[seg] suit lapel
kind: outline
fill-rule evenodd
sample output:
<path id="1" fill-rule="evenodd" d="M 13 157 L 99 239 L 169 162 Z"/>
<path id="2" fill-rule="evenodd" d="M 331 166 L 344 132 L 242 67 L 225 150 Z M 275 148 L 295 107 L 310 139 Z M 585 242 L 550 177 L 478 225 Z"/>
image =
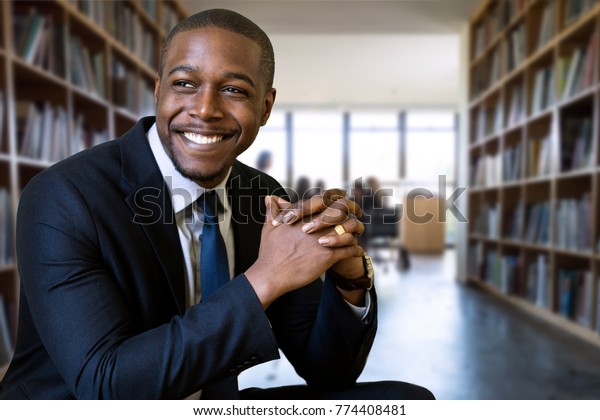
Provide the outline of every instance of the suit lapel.
<path id="1" fill-rule="evenodd" d="M 130 191 L 125 200 L 132 212 L 133 222 L 139 226 L 144 232 L 152 246 L 166 277 L 180 313 L 185 312 L 185 280 L 183 256 L 169 192 L 148 143 L 146 133 L 154 122 L 154 118 L 144 118 L 122 137 L 121 149 L 122 159 L 122 177 L 131 187 Z"/>
<path id="2" fill-rule="evenodd" d="M 252 265 L 258 256 L 258 251 L 262 227 L 264 221 L 266 208 L 264 204 L 264 197 L 268 192 L 268 190 L 262 191 L 258 186 L 258 178 L 251 180 L 241 172 L 237 160 L 233 167 L 227 186 L 232 212 L 232 222 L 234 235 L 235 249 L 235 274 L 236 276 L 245 271 Z"/>

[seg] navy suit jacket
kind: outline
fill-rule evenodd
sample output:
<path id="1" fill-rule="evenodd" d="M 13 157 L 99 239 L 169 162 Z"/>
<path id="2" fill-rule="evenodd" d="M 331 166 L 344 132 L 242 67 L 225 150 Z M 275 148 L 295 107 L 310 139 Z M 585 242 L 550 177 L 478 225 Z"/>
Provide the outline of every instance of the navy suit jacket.
<path id="1" fill-rule="evenodd" d="M 133 399 L 182 398 L 256 364 L 277 358 L 280 347 L 299 373 L 311 386 L 329 389 L 351 386 L 362 371 L 374 337 L 376 325 L 375 303 L 366 323 L 357 319 L 331 283 L 319 280 L 279 298 L 265 312 L 243 272 L 256 260 L 265 211 L 264 195 L 284 192 L 277 182 L 264 174 L 236 161 L 228 183 L 228 194 L 232 204 L 235 247 L 235 278 L 204 302 L 186 309 L 184 263 L 170 196 L 145 135 L 155 118 L 144 118 L 120 138 L 77 154 L 55 165 L 31 180 L 21 195 L 17 220 L 17 249 L 21 288 L 18 336 L 14 358 L 0 386 L 0 398 L 86 398 L 116 398 Z"/>

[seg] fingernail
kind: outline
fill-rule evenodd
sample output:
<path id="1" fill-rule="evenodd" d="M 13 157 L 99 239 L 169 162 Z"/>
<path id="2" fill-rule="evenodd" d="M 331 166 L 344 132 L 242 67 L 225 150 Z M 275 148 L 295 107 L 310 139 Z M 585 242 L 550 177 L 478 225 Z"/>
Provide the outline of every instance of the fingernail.
<path id="1" fill-rule="evenodd" d="M 329 244 L 331 242 L 330 238 L 326 237 L 322 237 L 318 239 L 319 244 L 324 245 Z"/>
<path id="2" fill-rule="evenodd" d="M 283 216 L 283 222 L 285 223 L 289 223 L 296 219 L 296 214 L 293 212 L 289 212 Z"/>
<path id="3" fill-rule="evenodd" d="M 315 223 L 311 221 L 312 222 L 307 223 L 302 226 L 302 231 L 306 233 L 307 233 L 315 227 Z"/>

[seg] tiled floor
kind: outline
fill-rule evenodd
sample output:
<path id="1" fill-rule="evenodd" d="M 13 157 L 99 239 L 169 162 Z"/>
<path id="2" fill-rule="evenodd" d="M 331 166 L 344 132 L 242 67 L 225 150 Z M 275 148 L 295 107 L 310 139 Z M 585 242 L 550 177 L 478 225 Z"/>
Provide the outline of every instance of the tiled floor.
<path id="1" fill-rule="evenodd" d="M 430 389 L 438 399 L 600 399 L 600 349 L 587 344 L 539 321 L 530 318 L 478 290 L 463 286 L 454 281 L 455 253 L 448 250 L 443 256 L 412 256 L 412 269 L 400 274 L 391 267 L 384 273 L 384 266 L 378 265 L 377 287 L 380 304 L 378 334 L 365 369 L 359 380 L 364 381 L 394 379 L 416 383 Z M 240 387 L 269 387 L 302 382 L 287 361 L 283 359 L 258 366 L 241 375 Z"/>

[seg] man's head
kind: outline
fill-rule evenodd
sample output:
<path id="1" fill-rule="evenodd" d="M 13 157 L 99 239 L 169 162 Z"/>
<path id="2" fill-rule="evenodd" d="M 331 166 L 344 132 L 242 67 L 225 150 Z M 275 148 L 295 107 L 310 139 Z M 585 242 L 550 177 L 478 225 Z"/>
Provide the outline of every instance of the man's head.
<path id="1" fill-rule="evenodd" d="M 253 22 L 247 18 L 235 12 L 224 9 L 211 9 L 193 15 L 179 22 L 168 34 L 163 44 L 160 55 L 159 64 L 159 76 L 162 76 L 164 68 L 164 59 L 170 47 L 172 38 L 179 33 L 196 29 L 205 28 L 221 28 L 242 35 L 258 44 L 261 50 L 261 59 L 263 75 L 265 79 L 267 89 L 271 89 L 273 84 L 275 66 L 274 53 L 270 40 L 264 31 Z"/>
<path id="2" fill-rule="evenodd" d="M 179 23 L 167 37 L 161 53 L 159 73 L 156 78 L 155 92 L 157 129 L 162 145 L 179 172 L 206 188 L 213 187 L 223 180 L 237 156 L 250 146 L 258 133 L 259 128 L 267 122 L 275 99 L 275 91 L 272 86 L 274 64 L 271 44 L 264 32 L 248 19 L 234 12 L 223 10 L 210 10 L 192 16 Z"/>

